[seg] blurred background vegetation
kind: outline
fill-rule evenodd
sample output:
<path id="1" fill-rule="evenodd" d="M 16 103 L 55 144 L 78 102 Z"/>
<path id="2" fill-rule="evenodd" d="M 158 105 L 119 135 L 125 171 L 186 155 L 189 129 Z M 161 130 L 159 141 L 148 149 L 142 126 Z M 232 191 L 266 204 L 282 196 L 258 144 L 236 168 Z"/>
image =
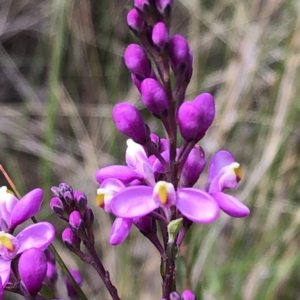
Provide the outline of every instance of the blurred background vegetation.
<path id="1" fill-rule="evenodd" d="M 193 99 L 197 94 L 207 91 L 215 95 L 217 114 L 214 124 L 201 143 L 209 159 L 220 147 L 234 152 L 244 171 L 244 180 L 235 195 L 251 207 L 251 215 L 245 219 L 229 219 L 223 214 L 215 224 L 207 226 L 193 226 L 178 256 L 178 290 L 189 288 L 196 291 L 199 299 L 210 300 L 241 299 L 245 300 L 300 299 L 300 224 L 299 185 L 300 117 L 300 2 L 296 0 L 218 0 L 177 0 L 175 4 L 172 22 L 172 33 L 180 33 L 187 38 L 194 53 L 194 73 L 186 98 Z M 44 207 L 38 217 L 54 223 L 59 228 L 56 246 L 70 268 L 80 268 L 86 279 L 83 288 L 89 299 L 109 299 L 94 271 L 74 258 L 60 243 L 60 233 L 66 225 L 53 215 L 48 207 L 50 187 L 64 181 L 87 194 L 96 216 L 98 250 L 124 300 L 145 300 L 160 299 L 159 258 L 154 248 L 134 229 L 124 244 L 115 248 L 109 246 L 108 237 L 112 219 L 94 204 L 97 185 L 93 175 L 99 167 L 115 163 L 124 163 L 125 137 L 116 131 L 111 118 L 111 109 L 116 102 L 127 101 L 139 107 L 154 132 L 162 133 L 159 125 L 142 106 L 138 92 L 131 82 L 122 57 L 125 47 L 136 40 L 126 27 L 126 14 L 132 5 L 131 1 L 57 0 L 1 0 L 0 5 L 0 160 L 22 193 L 36 187 L 44 187 L 46 196 Z M 207 174 L 203 174 L 197 186 L 202 187 Z M 61 286 L 59 295 L 64 296 L 65 292 Z M 8 293 L 5 299 L 14 299 Z M 1 176 L 1 184 L 7 184 L 4 180 Z"/>

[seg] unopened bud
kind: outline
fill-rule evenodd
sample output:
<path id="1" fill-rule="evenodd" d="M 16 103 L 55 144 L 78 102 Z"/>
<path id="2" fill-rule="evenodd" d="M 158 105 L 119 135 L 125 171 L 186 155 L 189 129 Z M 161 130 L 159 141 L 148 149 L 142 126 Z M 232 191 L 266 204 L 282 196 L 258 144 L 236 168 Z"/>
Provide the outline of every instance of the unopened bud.
<path id="1" fill-rule="evenodd" d="M 124 55 L 124 60 L 126 65 L 130 72 L 141 77 L 143 79 L 151 76 L 151 64 L 143 48 L 140 46 L 136 44 L 130 44 L 126 49 Z"/>
<path id="2" fill-rule="evenodd" d="M 169 34 L 167 26 L 162 22 L 160 22 L 154 25 L 152 32 L 152 40 L 155 45 L 160 49 L 164 49 L 167 44 L 169 40 Z"/>
<path id="3" fill-rule="evenodd" d="M 144 79 L 141 85 L 141 92 L 142 100 L 145 105 L 153 114 L 153 115 L 157 117 L 166 116 L 168 111 L 168 100 L 165 91 L 161 85 L 157 80 L 150 78 Z"/>
<path id="4" fill-rule="evenodd" d="M 175 75 L 182 73 L 186 71 L 189 61 L 190 49 L 188 44 L 185 38 L 180 35 L 174 35 L 170 40 L 170 47 L 169 45 L 170 53 L 169 51 L 171 61 L 171 65 Z"/>
<path id="5" fill-rule="evenodd" d="M 136 142 L 142 144 L 146 143 L 149 139 L 149 135 L 142 117 L 139 111 L 132 104 L 123 102 L 116 105 L 113 109 L 112 116 L 116 126 L 119 131 L 133 139 Z"/>
<path id="6" fill-rule="evenodd" d="M 67 227 L 62 233 L 62 239 L 65 245 L 70 251 L 74 252 L 75 250 L 80 248 L 80 245 L 81 241 L 79 237 L 70 229 L 72 228 Z"/>
<path id="7" fill-rule="evenodd" d="M 135 33 L 142 32 L 145 28 L 146 24 L 144 19 L 140 12 L 136 9 L 132 9 L 128 12 L 127 17 L 127 23 L 130 29 Z"/>

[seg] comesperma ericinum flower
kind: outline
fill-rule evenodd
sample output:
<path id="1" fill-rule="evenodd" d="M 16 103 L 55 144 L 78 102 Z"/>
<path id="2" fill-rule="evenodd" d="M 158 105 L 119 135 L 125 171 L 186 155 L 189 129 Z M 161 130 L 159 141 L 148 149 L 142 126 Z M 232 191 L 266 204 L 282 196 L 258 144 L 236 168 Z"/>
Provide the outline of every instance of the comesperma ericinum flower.
<path id="1" fill-rule="evenodd" d="M 127 166 L 119 165 L 114 165 L 105 167 L 98 170 L 95 175 L 98 182 L 102 184 L 105 180 L 114 178 L 119 180 L 125 184 L 127 184 L 135 180 L 140 180 L 144 181 L 150 185 L 155 185 L 154 178 L 152 167 L 148 160 L 146 153 L 143 147 L 131 139 L 127 140 L 126 160 Z M 102 186 L 99 187 L 102 188 Z"/>
<path id="2" fill-rule="evenodd" d="M 233 217 L 245 217 L 249 215 L 250 211 L 248 207 L 244 205 L 241 201 L 230 195 L 223 193 L 223 189 L 236 189 L 240 180 L 242 179 L 242 172 L 239 163 L 236 162 L 234 157 L 229 151 L 221 150 L 216 153 L 213 157 L 210 164 L 209 168 L 208 181 L 206 188 L 211 196 L 216 200 L 222 210 L 229 215 Z"/>
<path id="3" fill-rule="evenodd" d="M 30 248 L 32 249 L 25 250 L 22 254 L 19 260 L 18 268 L 21 280 L 27 290 L 31 295 L 35 295 L 39 292 L 41 288 L 47 272 L 47 260 L 45 255 L 43 251 L 39 249 L 35 248 Z"/>
<path id="4" fill-rule="evenodd" d="M 112 212 L 118 217 L 127 218 L 132 218 L 141 217 L 146 215 L 158 208 L 161 207 L 163 210 L 167 219 L 170 217 L 170 207 L 175 205 L 183 215 L 192 221 L 200 223 L 210 223 L 216 220 L 219 214 L 219 207 L 216 201 L 206 192 L 193 188 L 179 188 L 175 191 L 174 186 L 170 183 L 163 181 L 158 181 L 154 187 L 146 186 L 135 186 L 125 188 L 114 196 L 110 203 Z"/>
<path id="5" fill-rule="evenodd" d="M 15 197 L 13 193 L 8 190 L 5 186 L 0 188 L 0 230 L 4 231 L 8 231 L 9 229 L 13 229 L 17 226 L 23 223 L 30 218 L 36 214 L 40 209 L 42 203 L 43 197 L 43 193 L 42 189 L 38 188 L 31 191 L 25 195 L 19 200 Z"/>
<path id="6" fill-rule="evenodd" d="M 55 229 L 50 223 L 46 222 L 40 222 L 29 226 L 22 230 L 16 237 L 3 231 L 0 231 L 0 277 L 4 288 L 7 283 L 10 275 L 10 268 L 12 260 L 25 251 L 32 248 L 36 248 L 42 251 L 46 249 L 52 242 L 55 237 Z"/>

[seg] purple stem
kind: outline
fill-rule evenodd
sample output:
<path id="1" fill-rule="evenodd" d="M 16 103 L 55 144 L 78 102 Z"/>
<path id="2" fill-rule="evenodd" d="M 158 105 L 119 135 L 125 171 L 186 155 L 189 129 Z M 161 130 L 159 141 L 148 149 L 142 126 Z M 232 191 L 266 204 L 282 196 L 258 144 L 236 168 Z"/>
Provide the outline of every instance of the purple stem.
<path id="1" fill-rule="evenodd" d="M 118 293 L 116 287 L 111 283 L 109 272 L 105 269 L 98 256 L 93 245 L 91 245 L 88 243 L 84 242 L 85 245 L 92 259 L 91 265 L 93 266 L 105 285 L 107 289 L 113 300 L 121 300 L 121 299 L 118 295 Z"/>

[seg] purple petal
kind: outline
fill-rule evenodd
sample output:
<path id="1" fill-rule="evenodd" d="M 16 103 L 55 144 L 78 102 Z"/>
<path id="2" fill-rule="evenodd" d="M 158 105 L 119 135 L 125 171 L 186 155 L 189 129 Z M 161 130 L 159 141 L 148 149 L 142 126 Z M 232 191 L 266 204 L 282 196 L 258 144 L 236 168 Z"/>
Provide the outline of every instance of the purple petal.
<path id="1" fill-rule="evenodd" d="M 184 298 L 181 300 L 195 300 L 196 298 L 196 296 L 189 290 L 185 290 L 182 294 L 182 298 Z"/>
<path id="2" fill-rule="evenodd" d="M 204 129 L 203 128 L 205 115 L 204 115 L 202 110 L 197 107 L 193 102 L 194 101 L 187 101 L 189 102 L 185 102 L 179 107 L 178 114 L 178 123 L 180 132 L 182 136 L 185 140 L 189 142 L 190 141 L 195 140 L 196 142 L 200 140 L 200 138 L 204 136 L 203 135 L 202 133 Z"/>
<path id="3" fill-rule="evenodd" d="M 130 44 L 126 49 L 124 55 L 124 59 L 126 66 L 129 70 L 132 73 L 141 76 L 142 78 L 146 78 L 150 76 L 151 72 L 151 64 L 144 50 L 140 45 L 136 44 Z"/>
<path id="4" fill-rule="evenodd" d="M 192 187 L 197 181 L 204 168 L 206 163 L 205 154 L 204 150 L 198 145 L 196 145 L 190 152 L 186 161 L 183 168 L 180 180 L 182 188 L 183 187 Z"/>
<path id="5" fill-rule="evenodd" d="M 114 214 L 119 217 L 126 218 L 131 218 L 140 217 L 146 215 L 151 212 L 159 206 L 158 204 L 154 202 L 152 198 L 153 188 L 148 186 L 132 186 L 134 187 L 129 187 L 116 194 L 111 201 L 111 209 Z"/>
<path id="6" fill-rule="evenodd" d="M 136 107 L 135 107 L 130 103 L 122 102 L 115 105 L 112 112 L 112 116 L 115 124 L 118 130 L 131 138 L 136 142 L 143 144 L 149 141 L 149 134 L 147 130 L 146 125 L 144 122 L 141 114 Z"/>
<path id="7" fill-rule="evenodd" d="M 145 26 L 145 21 L 143 17 L 140 12 L 136 9 L 132 9 L 128 12 L 127 17 L 127 23 L 131 30 L 132 30 L 135 32 L 140 32 L 144 30 Z"/>
<path id="8" fill-rule="evenodd" d="M 220 170 L 224 167 L 229 165 L 234 162 L 235 162 L 235 159 L 233 155 L 228 151 L 224 150 L 221 150 L 214 154 L 214 155 L 211 160 L 210 164 L 209 169 L 208 181 L 211 182 L 218 174 Z"/>
<path id="9" fill-rule="evenodd" d="M 161 84 L 156 80 L 152 78 L 147 78 L 145 79 L 144 79 L 141 85 L 141 94 L 142 100 L 145 106 L 157 117 L 165 116 L 167 114 L 168 108 L 168 99 L 165 91 Z"/>
<path id="10" fill-rule="evenodd" d="M 240 218 L 248 216 L 250 212 L 249 208 L 236 198 L 230 195 L 220 192 L 216 192 L 218 193 L 211 193 L 211 196 L 216 200 L 219 205 L 220 208 L 226 213 L 232 217 Z"/>
<path id="11" fill-rule="evenodd" d="M 153 43 L 161 49 L 162 49 L 165 47 L 169 40 L 169 34 L 167 26 L 162 22 L 158 22 L 153 28 L 152 33 L 152 39 Z"/>
<path id="12" fill-rule="evenodd" d="M 100 188 L 111 190 L 117 192 L 125 188 L 125 186 L 122 181 L 119 180 L 114 178 L 110 178 L 105 180 L 101 183 Z"/>
<path id="13" fill-rule="evenodd" d="M 105 180 L 110 178 L 114 178 L 118 179 L 125 184 L 127 184 L 136 179 L 141 179 L 144 177 L 143 176 L 135 171 L 133 171 L 130 167 L 121 165 L 111 165 L 113 166 L 109 166 L 99 169 L 96 173 L 96 179 L 100 184 Z"/>
<path id="14" fill-rule="evenodd" d="M 210 223 L 216 220 L 219 214 L 219 207 L 215 200 L 207 193 L 203 191 L 197 189 L 189 188 L 185 188 L 181 189 L 178 189 L 177 194 L 177 198 L 176 207 L 180 210 L 182 214 L 192 221 L 205 224 Z"/>
<path id="15" fill-rule="evenodd" d="M 31 248 L 31 249 L 24 251 L 21 256 L 19 261 L 18 268 L 21 279 L 27 290 L 31 295 L 36 295 L 40 290 L 47 272 L 47 262 L 45 254 L 40 250 L 35 248 Z"/>
<path id="16" fill-rule="evenodd" d="M 55 237 L 55 229 L 50 223 L 46 222 L 40 222 L 29 226 L 21 231 L 16 237 L 20 244 L 20 249 L 19 247 L 18 253 L 21 253 L 27 249 L 36 248 L 41 249 L 39 250 L 44 250 L 51 244 Z"/>
<path id="17" fill-rule="evenodd" d="M 208 93 L 205 93 L 198 95 L 193 101 L 193 103 L 203 112 L 204 116 L 203 120 L 202 129 L 199 138 L 202 138 L 207 130 L 211 125 L 214 119 L 215 115 L 215 104 L 214 99 L 212 95 Z"/>
<path id="18" fill-rule="evenodd" d="M 110 238 L 110 244 L 114 245 L 118 245 L 122 243 L 127 237 L 130 231 L 132 224 L 132 219 L 129 219 L 117 217 L 114 222 L 111 229 Z"/>
<path id="19" fill-rule="evenodd" d="M 170 14 L 171 10 L 173 6 L 173 0 L 155 0 L 155 4 L 158 10 L 161 14 L 166 15 Z"/>
<path id="20" fill-rule="evenodd" d="M 38 188 L 37 188 L 28 193 L 20 199 L 20 200 L 14 207 L 12 211 L 10 228 L 14 228 L 18 225 L 21 224 L 27 220 L 35 215 L 40 209 L 42 203 L 43 197 L 43 193 L 42 189 Z"/>
<path id="21" fill-rule="evenodd" d="M 15 237 L 10 234 L 4 232 L 0 232 L 0 256 L 5 259 L 7 260 L 11 260 L 14 259 L 17 254 L 20 247 L 19 241 Z"/>
<path id="22" fill-rule="evenodd" d="M 1 257 L 0 258 L 0 277 L 2 285 L 2 287 L 5 287 L 9 279 L 10 273 L 11 260 L 6 260 Z"/>
<path id="23" fill-rule="evenodd" d="M 9 192 L 8 191 L 7 187 L 4 186 L 0 188 L 0 229 L 6 231 L 10 225 L 11 221 L 11 213 L 14 207 L 19 201 L 14 195 Z"/>

